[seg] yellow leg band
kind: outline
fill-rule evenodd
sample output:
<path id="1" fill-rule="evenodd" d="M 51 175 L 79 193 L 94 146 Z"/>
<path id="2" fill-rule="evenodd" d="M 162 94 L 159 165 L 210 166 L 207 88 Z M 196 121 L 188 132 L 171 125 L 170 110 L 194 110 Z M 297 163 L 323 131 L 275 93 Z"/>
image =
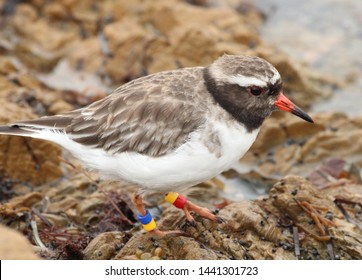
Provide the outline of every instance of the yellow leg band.
<path id="1" fill-rule="evenodd" d="M 177 192 L 168 192 L 165 197 L 165 200 L 170 203 L 173 204 L 176 200 L 179 195 Z"/>
<path id="2" fill-rule="evenodd" d="M 143 225 L 144 229 L 147 231 L 151 231 L 155 229 L 156 227 L 156 223 L 153 218 L 152 218 L 151 222 L 145 225 Z"/>

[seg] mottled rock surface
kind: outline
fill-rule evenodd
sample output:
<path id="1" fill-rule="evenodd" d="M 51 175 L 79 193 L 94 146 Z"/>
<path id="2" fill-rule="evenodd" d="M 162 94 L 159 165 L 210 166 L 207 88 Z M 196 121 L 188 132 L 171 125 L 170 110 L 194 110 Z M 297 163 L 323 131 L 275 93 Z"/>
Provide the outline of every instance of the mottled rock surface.
<path id="1" fill-rule="evenodd" d="M 362 239 L 362 229 L 346 221 L 345 217 L 338 208 L 338 199 L 346 203 L 348 195 L 344 196 L 346 201 L 337 195 L 332 195 L 328 189 L 318 190 L 308 181 L 301 177 L 289 176 L 275 184 L 269 193 L 269 198 L 231 203 L 219 211 L 218 215 L 224 219 L 224 223 L 218 224 L 196 217 L 197 225 L 194 227 L 187 224 L 181 212 L 176 210 L 169 211 L 166 217 L 162 218 L 159 223 L 161 228 L 166 229 L 180 228 L 184 230 L 190 237 L 175 237 L 171 236 L 157 240 L 148 233 L 132 237 L 126 245 L 119 252 L 115 259 L 122 259 L 132 255 L 136 258 L 146 253 L 154 255 L 156 248 L 161 248 L 163 258 L 168 259 L 335 259 L 362 259 L 362 244 L 357 241 Z M 316 213 L 329 221 L 330 225 L 322 227 L 325 232 L 321 233 L 311 217 L 298 203 L 309 204 L 317 208 Z M 353 204 L 360 204 L 361 195 L 355 193 Z M 355 213 L 361 210 L 355 209 Z"/>

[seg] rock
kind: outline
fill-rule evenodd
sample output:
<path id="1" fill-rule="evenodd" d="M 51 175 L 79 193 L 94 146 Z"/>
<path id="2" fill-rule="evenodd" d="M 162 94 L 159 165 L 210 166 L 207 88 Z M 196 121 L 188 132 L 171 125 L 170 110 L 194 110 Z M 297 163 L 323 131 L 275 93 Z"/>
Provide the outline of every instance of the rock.
<path id="1" fill-rule="evenodd" d="M 8 228 L 0 224 L 0 260 L 38 260 L 40 259 L 35 253 L 29 242 L 23 235 L 16 231 Z"/>
<path id="2" fill-rule="evenodd" d="M 31 68 L 41 70 L 48 69 L 54 66 L 67 47 L 70 42 L 76 38 L 74 30 L 56 28 L 51 25 L 43 18 L 37 17 L 33 7 L 28 4 L 17 5 L 14 16 L 10 20 L 8 27 L 13 29 L 13 36 L 17 38 L 18 42 L 14 48 L 19 58 Z"/>
<path id="3" fill-rule="evenodd" d="M 290 138 L 298 140 L 308 139 L 307 138 L 320 132 L 326 129 L 325 125 L 322 123 L 313 123 L 313 124 L 305 121 L 299 118 L 293 117 L 292 118 L 288 118 L 283 126 L 286 134 L 286 138 Z"/>
<path id="4" fill-rule="evenodd" d="M 286 132 L 284 131 L 279 123 L 274 122 L 274 119 L 269 120 L 266 120 L 265 123 L 260 132 L 255 143 L 253 144 L 252 149 L 252 150 L 256 152 L 265 151 L 270 149 L 276 146 L 281 144 L 285 142 L 286 136 Z"/>
<path id="5" fill-rule="evenodd" d="M 334 195 L 327 196 L 325 190 L 320 191 L 314 188 L 309 181 L 303 178 L 295 176 L 288 176 L 283 180 L 276 184 L 269 194 L 274 206 L 289 219 L 293 220 L 293 223 L 302 231 L 307 234 L 304 238 L 300 248 L 306 247 L 302 252 L 301 257 L 306 258 L 310 257 L 315 258 L 327 259 L 337 255 L 345 259 L 361 259 L 362 245 L 356 240 L 360 240 L 362 232 L 362 224 L 359 228 L 348 223 L 349 221 L 345 218 L 335 202 L 338 196 Z M 332 226 L 324 228 L 326 234 L 334 237 L 329 241 L 320 241 L 317 237 L 323 235 L 315 224 L 311 222 L 311 216 L 305 214 L 307 213 L 296 201 L 300 202 L 304 201 L 313 206 L 314 212 L 330 222 Z M 353 192 L 353 184 L 345 188 Z M 360 194 L 355 194 L 357 201 L 360 200 Z M 332 251 L 328 250 L 327 243 L 332 247 Z M 309 254 L 315 250 L 316 254 Z M 350 249 L 355 247 L 355 251 Z M 314 247 L 314 250 L 309 249 Z"/>
<path id="6" fill-rule="evenodd" d="M 144 51 L 144 42 L 145 42 L 152 38 L 150 37 L 135 18 L 125 18 L 124 20 L 107 25 L 104 30 L 104 33 L 107 39 L 110 52 L 113 54 L 113 59 L 107 61 L 105 65 L 105 70 L 112 80 L 120 82 L 135 78 L 141 75 L 142 69 L 142 54 Z M 123 64 L 119 64 L 121 60 Z"/>
<path id="7" fill-rule="evenodd" d="M 331 95 L 331 91 L 322 86 L 326 83 L 321 82 L 322 78 L 316 78 L 314 73 L 304 67 L 299 63 L 291 59 L 284 54 L 268 46 L 261 45 L 256 51 L 256 55 L 257 55 L 271 62 L 280 73 L 283 78 L 283 89 L 291 99 L 302 108 L 310 106 L 315 99 L 322 97 L 326 98 Z"/>
<path id="8" fill-rule="evenodd" d="M 156 255 L 155 242 L 157 242 L 157 247 L 162 249 L 162 258 L 169 259 L 294 259 L 329 259 L 337 256 L 344 259 L 361 259 L 361 245 L 355 240 L 360 240 L 362 232 L 356 227 L 350 226 L 334 202 L 335 197 L 328 196 L 315 188 L 304 178 L 296 176 L 289 176 L 274 185 L 269 194 L 269 199 L 232 203 L 221 209 L 218 215 L 224 219 L 224 223 L 218 224 L 196 216 L 196 228 L 187 224 L 181 211 L 174 209 L 167 210 L 167 215 L 158 222 L 159 227 L 164 230 L 183 229 L 191 237 L 181 237 L 167 236 L 163 238 L 157 238 L 147 233 L 133 236 L 118 253 L 115 259 L 126 259 L 130 256 L 149 257 Z M 312 219 L 298 203 L 312 207 L 320 217 L 322 222 L 326 220 L 325 232 L 321 233 L 316 224 L 310 223 Z M 294 242 L 295 238 L 299 238 L 298 250 Z M 346 240 L 346 230 L 351 237 Z M 359 197 L 353 201 L 358 204 Z M 297 232 L 295 237 L 293 230 Z M 202 248 L 197 244 L 203 244 Z M 360 248 L 354 250 L 350 248 Z"/>
<path id="9" fill-rule="evenodd" d="M 30 192 L 26 194 L 21 196 L 18 196 L 14 198 L 6 204 L 5 205 L 9 208 L 16 211 L 23 208 L 23 209 L 30 208 L 36 204 L 36 203 L 40 202 L 43 197 L 41 193 L 37 192 Z"/>
<path id="10" fill-rule="evenodd" d="M 345 114 L 337 113 L 325 113 L 311 114 L 316 124 L 310 124 L 299 119 L 284 112 L 280 112 L 267 119 L 263 125 L 260 133 L 247 156 L 241 159 L 241 163 L 252 165 L 258 164 L 258 172 L 269 177 L 278 176 L 285 176 L 288 174 L 295 174 L 306 175 L 312 172 L 317 164 L 332 157 L 343 158 L 353 157 L 362 152 L 362 148 L 358 140 L 361 136 L 362 130 L 357 119 L 347 117 Z"/>
<path id="11" fill-rule="evenodd" d="M 324 158 L 328 157 L 333 152 L 333 156 L 344 157 L 349 155 L 360 154 L 362 151 L 362 144 L 359 140 L 362 136 L 362 130 L 355 130 L 348 133 L 342 132 L 333 132 L 327 131 L 320 133 L 309 139 L 301 149 L 300 157 L 303 161 L 308 162 L 316 162 L 320 161 Z"/>
<path id="12" fill-rule="evenodd" d="M 153 238 L 148 232 L 147 234 L 131 239 L 120 251 L 114 259 L 128 259 L 128 256 L 136 256 L 137 259 L 147 258 L 150 259 L 155 256 L 159 257 L 160 253 L 159 251 L 162 250 L 162 259 L 217 259 L 216 254 L 210 250 L 205 249 L 200 247 L 200 244 L 195 240 L 189 238 L 183 237 L 174 237 L 170 236 L 157 240 L 158 246 L 155 248 Z M 136 252 L 140 246 L 142 248 L 140 253 L 139 251 L 139 256 L 137 256 Z"/>
<path id="13" fill-rule="evenodd" d="M 17 70 L 17 68 L 13 61 L 11 61 L 8 57 L 4 56 L 0 56 L 0 74 L 3 75 L 7 75 L 13 73 L 15 73 Z M 0 84 L 1 85 L 5 82 L 6 84 L 6 80 L 3 80 Z"/>
<path id="14" fill-rule="evenodd" d="M 123 246 L 126 241 L 125 237 L 125 233 L 119 232 L 106 232 L 101 234 L 100 234 L 90 242 L 84 250 L 84 255 L 85 259 L 96 260 L 108 260 L 113 258 L 118 250 Z"/>
<path id="15" fill-rule="evenodd" d="M 44 229 L 50 226 L 52 226 L 56 228 L 65 228 L 69 226 L 69 220 L 63 215 L 59 214 L 47 213 L 42 213 L 41 215 L 41 219 L 38 217 L 35 218 L 36 221 L 38 225 L 38 229 Z M 48 224 L 46 224 L 45 225 L 44 220 L 46 220 Z"/>
<path id="16" fill-rule="evenodd" d="M 11 177 L 11 178 L 32 183 L 38 185 L 55 179 L 60 177 L 62 173 L 59 167 L 60 148 L 48 142 L 37 140 L 31 140 L 19 137 L 12 137 L 0 136 L 0 156 L 3 160 L 0 166 L 0 173 Z"/>
<path id="17" fill-rule="evenodd" d="M 49 3 L 49 4 L 45 6 L 43 11 L 46 16 L 50 18 L 59 19 L 65 19 L 67 15 L 67 12 L 66 7 L 63 6 L 59 3 Z"/>

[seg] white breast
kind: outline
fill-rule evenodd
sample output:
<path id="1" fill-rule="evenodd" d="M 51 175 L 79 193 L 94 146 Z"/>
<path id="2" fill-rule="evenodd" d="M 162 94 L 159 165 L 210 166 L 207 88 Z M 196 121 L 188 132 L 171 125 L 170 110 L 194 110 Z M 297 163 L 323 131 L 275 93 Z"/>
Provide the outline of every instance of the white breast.
<path id="1" fill-rule="evenodd" d="M 121 180 L 136 184 L 145 188 L 160 191 L 178 190 L 189 187 L 214 177 L 226 170 L 246 153 L 256 138 L 258 130 L 248 133 L 244 127 L 237 123 L 228 126 L 224 123 L 216 121 L 211 124 L 218 136 L 221 145 L 220 154 L 211 153 L 202 140 L 204 138 L 203 131 L 197 131 L 193 133 L 188 141 L 175 151 L 169 154 L 159 157 L 152 157 L 133 152 L 125 152 L 118 155 L 111 155 L 99 149 L 92 149 L 81 145 L 73 141 L 63 134 L 45 133 L 40 138 L 46 139 L 60 144 L 84 162 L 86 166 L 99 171 L 104 177 Z"/>

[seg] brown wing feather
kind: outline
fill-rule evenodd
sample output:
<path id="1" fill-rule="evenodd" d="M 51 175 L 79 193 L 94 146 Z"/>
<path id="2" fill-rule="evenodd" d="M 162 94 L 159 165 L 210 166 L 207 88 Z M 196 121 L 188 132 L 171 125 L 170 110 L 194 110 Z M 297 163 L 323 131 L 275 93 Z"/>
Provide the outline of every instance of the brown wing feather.
<path id="1" fill-rule="evenodd" d="M 133 81 L 119 88 L 111 95 L 104 99 L 94 103 L 72 115 L 72 121 L 70 125 L 66 126 L 65 131 L 77 142 L 82 144 L 101 148 L 113 154 L 128 151 L 134 151 L 153 156 L 161 156 L 183 144 L 187 139 L 190 132 L 194 131 L 205 122 L 203 108 L 198 108 L 192 98 L 187 99 L 183 93 L 192 92 L 196 83 L 200 81 L 200 77 L 193 73 L 173 71 L 160 73 Z M 178 79 L 170 79 L 176 75 Z"/>

